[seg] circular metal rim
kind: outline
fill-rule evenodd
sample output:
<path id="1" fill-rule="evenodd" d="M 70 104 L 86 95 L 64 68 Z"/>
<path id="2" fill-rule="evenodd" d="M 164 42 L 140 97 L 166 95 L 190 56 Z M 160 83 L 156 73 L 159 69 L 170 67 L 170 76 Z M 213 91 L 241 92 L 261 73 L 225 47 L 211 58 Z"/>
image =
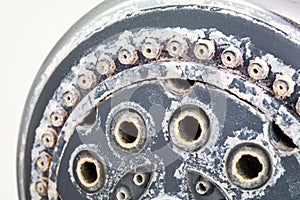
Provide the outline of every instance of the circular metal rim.
<path id="1" fill-rule="evenodd" d="M 150 131 L 149 124 L 148 126 L 146 122 L 151 119 L 145 119 L 140 113 L 142 112 L 144 112 L 144 109 L 140 107 L 139 105 L 129 105 L 126 103 L 120 105 L 113 110 L 110 111 L 111 117 L 107 120 L 106 124 L 108 125 L 106 126 L 106 137 L 108 137 L 111 144 L 114 144 L 116 149 L 118 149 L 122 154 L 131 154 L 132 155 L 138 154 L 143 148 L 146 145 L 147 142 L 147 137 Z M 121 118 L 126 119 L 124 116 L 121 116 L 127 113 L 128 114 L 129 112 L 132 115 L 132 118 L 135 118 L 137 124 L 136 124 L 135 126 L 137 127 L 137 130 L 139 131 L 139 133 L 136 139 L 136 141 L 132 143 L 128 144 L 128 147 L 122 146 L 122 144 L 120 144 L 115 134 L 115 129 L 116 127 L 112 128 L 112 126 L 110 125 L 115 124 L 116 125 L 118 122 L 116 122 L 116 120 L 117 118 Z M 121 108 L 121 106 L 127 105 L 127 109 Z M 136 126 L 136 125 L 138 125 L 139 127 Z M 130 110 L 133 110 L 133 111 L 130 111 Z"/>
<path id="2" fill-rule="evenodd" d="M 263 147 L 258 144 L 251 142 L 245 142 L 238 145 L 229 151 L 227 155 L 228 159 L 225 163 L 226 167 L 227 175 L 229 179 L 233 184 L 242 189 L 250 191 L 264 186 L 270 180 L 273 173 L 272 161 L 269 154 Z M 262 170 L 258 173 L 257 177 L 252 178 L 247 180 L 247 178 L 242 177 L 242 175 L 238 173 L 238 170 L 236 166 L 237 162 L 233 163 L 239 158 L 239 159 L 244 155 L 250 155 L 256 157 L 262 165 Z M 243 182 L 240 180 L 244 178 Z"/>
<path id="3" fill-rule="evenodd" d="M 205 146 L 209 139 L 211 132 L 210 123 L 210 119 L 209 117 L 204 110 L 197 105 L 190 104 L 178 107 L 172 114 L 171 119 L 168 125 L 169 136 L 172 141 L 172 142 L 178 149 L 189 152 L 196 152 L 203 148 Z M 202 132 L 201 130 L 200 136 L 197 139 L 193 140 L 186 140 L 182 135 L 182 133 L 180 133 L 179 126 L 180 121 L 187 117 L 193 117 L 197 122 L 201 128 Z M 188 110 L 189 114 L 186 114 Z"/>
<path id="4" fill-rule="evenodd" d="M 30 121 L 33 113 L 34 107 L 29 105 L 35 105 L 44 87 L 54 71 L 58 66 L 75 48 L 77 46 L 95 33 L 104 29 L 115 22 L 126 18 L 127 14 L 138 15 L 143 10 L 167 6 L 178 5 L 187 5 L 183 2 L 178 0 L 167 1 L 167 0 L 158 1 L 152 0 L 138 0 L 134 6 L 128 6 L 133 4 L 130 0 L 123 1 L 119 0 L 105 0 L 75 24 L 59 41 L 52 50 L 40 68 L 33 83 L 30 91 L 23 111 L 22 120 L 19 131 L 18 147 L 17 168 L 18 190 L 20 199 L 26 199 L 25 190 L 22 186 L 24 185 L 24 155 L 27 138 L 27 133 Z M 275 28 L 286 35 L 289 35 L 290 39 L 297 43 L 300 43 L 300 34 L 297 27 L 281 17 L 246 2 L 231 0 L 226 1 L 218 0 L 204 0 L 199 2 L 198 0 L 193 0 L 188 3 L 194 5 L 223 8 L 232 12 L 237 13 L 254 18 L 267 24 Z"/>

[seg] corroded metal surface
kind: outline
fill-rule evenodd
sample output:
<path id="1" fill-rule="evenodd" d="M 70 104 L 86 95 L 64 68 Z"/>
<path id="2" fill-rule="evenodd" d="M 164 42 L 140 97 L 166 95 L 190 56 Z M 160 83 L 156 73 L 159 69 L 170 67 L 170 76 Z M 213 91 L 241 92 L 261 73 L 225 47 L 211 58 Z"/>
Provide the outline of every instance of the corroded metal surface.
<path id="1" fill-rule="evenodd" d="M 274 199 L 283 188 L 286 199 L 297 199 L 300 195 L 298 170 L 299 166 L 300 127 L 299 118 L 299 72 L 297 55 L 300 51 L 299 44 L 299 31 L 289 23 L 267 12 L 243 3 L 239 4 L 231 1 L 192 1 L 187 5 L 181 1 L 137 1 L 127 8 L 128 1 L 124 1 L 117 7 L 111 7 L 110 12 L 118 9 L 117 13 L 110 16 L 105 12 L 96 15 L 91 22 L 82 25 L 80 31 L 54 54 L 49 57 L 43 74 L 35 80 L 40 83 L 35 89 L 26 109 L 20 137 L 19 166 L 20 188 L 20 199 L 161 199 Z M 277 48 L 277 42 L 292 51 L 289 55 Z M 97 9 L 103 9 L 117 3 L 112 1 Z M 200 22 L 189 21 L 189 16 L 199 17 Z M 148 24 L 151 28 L 142 27 L 147 19 L 152 19 Z M 283 187 L 284 182 L 289 183 Z"/>

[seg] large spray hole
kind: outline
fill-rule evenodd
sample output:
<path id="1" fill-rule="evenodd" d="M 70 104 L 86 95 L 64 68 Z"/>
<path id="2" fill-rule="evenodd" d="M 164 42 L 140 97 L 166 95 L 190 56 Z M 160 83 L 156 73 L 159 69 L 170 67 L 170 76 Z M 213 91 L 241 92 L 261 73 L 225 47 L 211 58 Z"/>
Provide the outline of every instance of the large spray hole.
<path id="1" fill-rule="evenodd" d="M 112 144 L 119 150 L 123 151 L 123 153 L 136 153 L 140 151 L 144 147 L 147 137 L 147 127 L 144 119 L 141 114 L 134 109 L 127 108 L 119 111 L 113 114 L 112 121 L 109 121 L 110 127 L 109 131 L 111 139 Z"/>
<path id="2" fill-rule="evenodd" d="M 125 121 L 123 121 L 120 125 L 118 131 L 119 136 L 124 143 L 134 143 L 137 139 L 139 133 L 137 128 L 135 124 L 131 122 Z"/>
<path id="3" fill-rule="evenodd" d="M 298 148 L 294 143 L 292 139 L 286 135 L 278 125 L 273 122 L 271 128 L 271 136 L 273 140 L 273 144 L 279 149 L 283 151 L 292 151 Z"/>
<path id="4" fill-rule="evenodd" d="M 262 164 L 257 157 L 247 154 L 246 155 L 242 155 L 242 156 L 238 161 L 236 164 L 236 168 L 237 168 L 239 174 L 245 179 L 253 179 L 258 177 L 259 173 L 263 170 L 263 166 Z"/>
<path id="5" fill-rule="evenodd" d="M 195 86 L 196 82 L 196 81 L 188 79 L 173 78 L 175 79 L 169 79 L 165 81 L 165 84 L 167 88 L 168 89 L 172 92 L 179 95 L 182 95 L 188 92 Z"/>
<path id="6" fill-rule="evenodd" d="M 199 107 L 195 105 L 184 105 L 176 110 L 171 117 L 169 125 L 169 133 L 172 141 L 174 145 L 183 150 L 189 152 L 197 151 L 206 144 L 208 140 L 210 132 L 210 122 L 209 118 L 204 110 Z"/>
<path id="7" fill-rule="evenodd" d="M 104 163 L 103 163 L 101 158 L 98 156 L 96 152 L 93 152 L 89 150 L 83 150 L 78 153 L 74 159 L 73 164 L 73 171 L 74 177 L 77 183 L 85 192 L 90 193 L 94 193 L 99 191 L 104 187 L 106 179 L 106 172 Z"/>
<path id="8" fill-rule="evenodd" d="M 92 108 L 94 109 L 91 109 L 87 115 L 86 115 L 82 121 L 76 128 L 77 131 L 82 134 L 87 134 L 87 132 L 91 130 L 96 122 L 97 118 L 98 112 L 97 108 Z"/>
<path id="9" fill-rule="evenodd" d="M 272 175 L 273 168 L 272 167 L 272 162 L 269 154 L 267 150 L 263 147 L 257 144 L 253 143 L 243 143 L 236 146 L 231 150 L 226 159 L 226 167 L 228 175 L 229 180 L 235 185 L 243 189 L 250 190 L 256 189 L 262 187 L 269 180 Z"/>
<path id="10" fill-rule="evenodd" d="M 87 161 L 83 163 L 80 167 L 81 171 L 80 171 L 84 181 L 89 184 L 93 184 L 98 178 L 98 174 L 96 164 L 92 162 Z"/>
<path id="11" fill-rule="evenodd" d="M 200 123 L 199 124 L 198 120 L 191 116 L 186 116 L 185 118 L 180 121 L 179 122 L 179 132 L 181 137 L 185 140 L 189 142 L 192 142 L 197 140 L 200 138 L 202 130 Z"/>

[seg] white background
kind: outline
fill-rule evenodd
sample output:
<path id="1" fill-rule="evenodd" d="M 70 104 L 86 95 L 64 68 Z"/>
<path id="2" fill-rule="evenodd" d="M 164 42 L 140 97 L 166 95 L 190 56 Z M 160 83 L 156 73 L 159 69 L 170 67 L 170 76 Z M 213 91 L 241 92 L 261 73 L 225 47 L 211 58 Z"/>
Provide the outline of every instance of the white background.
<path id="1" fill-rule="evenodd" d="M 18 199 L 17 195 L 16 176 L 16 155 L 18 131 L 22 112 L 27 96 L 34 78 L 39 68 L 46 57 L 55 44 L 62 36 L 76 21 L 100 2 L 100 0 L 24 0 L 0 0 L 0 192 L 0 199 L 13 200 Z"/>
<path id="2" fill-rule="evenodd" d="M 16 154 L 18 131 L 22 112 L 30 87 L 37 72 L 42 63 L 54 45 L 69 28 L 73 24 L 82 16 L 99 3 L 102 0 L 4 0 L 0 0 L 0 100 L 0 194 L 0 198 L 10 200 L 17 199 L 16 172 Z M 274 11 L 280 11 L 286 14 L 293 14 L 292 18 L 300 21 L 300 16 L 297 11 L 299 8 L 299 0 L 291 0 L 287 1 L 281 0 L 251 0 L 254 2 L 262 2 Z"/>

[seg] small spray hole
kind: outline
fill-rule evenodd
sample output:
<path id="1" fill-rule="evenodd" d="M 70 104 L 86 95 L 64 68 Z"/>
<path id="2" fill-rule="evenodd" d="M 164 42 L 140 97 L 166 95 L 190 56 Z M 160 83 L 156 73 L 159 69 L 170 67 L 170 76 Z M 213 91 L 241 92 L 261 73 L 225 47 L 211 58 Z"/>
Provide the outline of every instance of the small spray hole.
<path id="1" fill-rule="evenodd" d="M 258 72 L 258 69 L 254 68 L 253 71 L 254 74 L 258 74 L 259 70 Z"/>

